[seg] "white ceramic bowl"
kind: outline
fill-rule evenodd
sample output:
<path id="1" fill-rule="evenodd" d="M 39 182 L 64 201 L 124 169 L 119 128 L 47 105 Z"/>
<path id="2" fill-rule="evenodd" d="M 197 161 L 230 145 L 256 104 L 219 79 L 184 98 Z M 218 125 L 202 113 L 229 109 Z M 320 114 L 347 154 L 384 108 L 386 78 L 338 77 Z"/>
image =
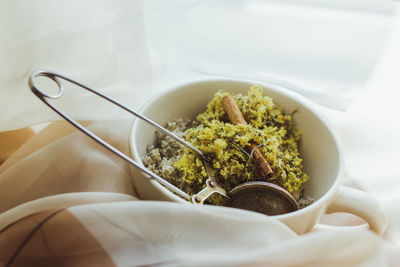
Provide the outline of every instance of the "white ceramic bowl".
<path id="1" fill-rule="evenodd" d="M 315 225 L 323 212 L 333 212 L 340 211 L 353 213 L 361 217 L 369 223 L 371 229 L 378 233 L 382 232 L 386 225 L 386 214 L 381 205 L 376 199 L 369 195 L 360 191 L 340 186 L 340 182 L 343 172 L 343 153 L 337 137 L 328 122 L 318 111 L 313 103 L 300 95 L 291 91 L 275 85 L 256 82 L 263 86 L 264 94 L 273 98 L 274 102 L 283 108 L 284 112 L 289 113 L 300 107 L 300 109 L 294 116 L 294 123 L 303 133 L 300 145 L 300 151 L 304 166 L 304 171 L 311 177 L 305 188 L 305 195 L 311 196 L 315 201 L 312 205 L 298 211 L 282 215 L 274 216 L 286 224 L 298 233 L 309 232 Z M 139 112 L 162 126 L 168 121 L 179 118 L 189 118 L 194 119 L 197 114 L 204 111 L 207 104 L 218 90 L 222 89 L 233 94 L 246 92 L 254 83 L 240 80 L 210 80 L 195 82 L 177 86 L 153 98 L 144 105 Z M 173 201 L 185 203 L 190 203 L 174 194 L 152 179 L 137 169 L 132 167 L 134 179 L 134 184 L 140 199 Z M 130 143 L 131 155 L 139 164 L 143 165 L 140 159 L 145 155 L 147 145 L 155 142 L 155 128 L 136 118 L 132 127 Z"/>

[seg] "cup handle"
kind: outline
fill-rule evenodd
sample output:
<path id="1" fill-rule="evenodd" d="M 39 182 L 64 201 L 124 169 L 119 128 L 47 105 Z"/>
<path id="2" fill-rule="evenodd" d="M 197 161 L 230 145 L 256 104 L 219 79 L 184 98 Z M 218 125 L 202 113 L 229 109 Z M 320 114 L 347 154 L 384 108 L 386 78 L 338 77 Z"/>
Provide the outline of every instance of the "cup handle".
<path id="1" fill-rule="evenodd" d="M 365 192 L 355 189 L 347 187 L 341 186 L 337 194 L 335 199 L 328 207 L 326 211 L 327 214 L 338 212 L 345 212 L 353 214 L 365 220 L 368 224 L 370 229 L 379 235 L 383 233 L 387 226 L 388 218 L 386 210 L 382 203 L 378 199 L 371 195 Z"/>

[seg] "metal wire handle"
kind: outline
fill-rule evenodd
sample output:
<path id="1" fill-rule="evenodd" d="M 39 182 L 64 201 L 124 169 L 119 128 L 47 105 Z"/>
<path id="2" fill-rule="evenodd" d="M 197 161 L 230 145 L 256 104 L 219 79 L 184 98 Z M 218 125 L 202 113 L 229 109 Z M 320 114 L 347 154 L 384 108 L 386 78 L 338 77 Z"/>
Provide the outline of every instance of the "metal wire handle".
<path id="1" fill-rule="evenodd" d="M 72 125 L 84 133 L 89 137 L 100 144 L 126 161 L 135 167 L 139 169 L 173 192 L 187 200 L 192 201 L 191 196 L 181 190 L 146 168 L 140 165 L 132 159 L 84 127 L 52 104 L 47 101 L 47 98 L 52 99 L 60 98 L 65 91 L 60 79 L 65 80 L 82 88 L 89 91 L 114 104 L 135 116 L 149 123 L 153 126 L 162 131 L 180 143 L 191 149 L 202 157 L 205 161 L 209 161 L 201 151 L 191 145 L 175 135 L 156 123 L 142 115 L 132 110 L 115 100 L 103 94 L 80 83 L 62 75 L 47 71 L 41 70 L 33 73 L 29 80 L 29 85 L 33 93 L 49 107 Z M 54 94 L 48 94 L 39 89 L 35 82 L 36 77 L 46 77 L 54 81 L 58 87 L 58 92 Z"/>
<path id="2" fill-rule="evenodd" d="M 260 147 L 263 147 L 265 145 L 265 141 L 264 137 L 260 132 L 259 130 L 256 130 L 260 135 L 262 138 L 262 143 L 256 146 L 252 149 L 250 153 L 249 153 L 244 149 L 236 144 L 235 143 L 233 140 L 228 139 L 228 142 L 233 145 L 233 146 L 244 154 L 249 158 L 252 158 L 254 162 L 254 160 L 253 155 L 255 150 Z"/>

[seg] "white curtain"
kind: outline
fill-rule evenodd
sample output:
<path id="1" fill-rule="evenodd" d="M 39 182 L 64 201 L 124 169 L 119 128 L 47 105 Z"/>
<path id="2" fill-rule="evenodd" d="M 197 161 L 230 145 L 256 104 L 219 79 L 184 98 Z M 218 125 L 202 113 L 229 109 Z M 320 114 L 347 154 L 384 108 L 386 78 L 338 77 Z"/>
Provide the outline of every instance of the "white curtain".
<path id="1" fill-rule="evenodd" d="M 21 0 L 17 1 L 2 1 L 0 6 L 0 131 L 9 130 L 57 119 L 30 91 L 27 85 L 28 76 L 36 69 L 47 69 L 61 73 L 110 95 L 135 109 L 139 108 L 147 98 L 177 83 L 193 79 L 221 76 L 229 76 L 247 79 L 266 80 L 282 84 L 292 84 L 292 88 L 322 104 L 340 109 L 345 107 L 359 92 L 371 75 L 379 59 L 390 31 L 395 9 L 395 1 L 275 1 L 238 0 L 234 1 L 110 1 L 35 1 Z M 87 93 L 67 87 L 66 97 L 56 103 L 76 119 L 106 119 L 128 116 Z"/>

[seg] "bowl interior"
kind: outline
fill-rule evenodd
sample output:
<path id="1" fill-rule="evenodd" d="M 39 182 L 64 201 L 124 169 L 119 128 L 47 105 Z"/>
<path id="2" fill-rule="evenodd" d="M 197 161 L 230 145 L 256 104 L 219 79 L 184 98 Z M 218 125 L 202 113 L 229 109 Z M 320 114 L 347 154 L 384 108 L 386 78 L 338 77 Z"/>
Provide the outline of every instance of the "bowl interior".
<path id="1" fill-rule="evenodd" d="M 297 94 L 273 85 L 262 84 L 265 95 L 272 97 L 275 103 L 283 108 L 284 113 L 289 113 L 300 108 L 293 118 L 295 126 L 299 128 L 303 133 L 300 145 L 300 152 L 303 159 L 304 170 L 310 177 L 310 181 L 306 184 L 305 194 L 317 200 L 327 193 L 339 177 L 341 161 L 340 153 L 337 141 L 332 131 L 326 122 L 313 107 L 312 103 Z M 245 81 L 221 80 L 217 81 L 205 81 L 188 84 L 178 87 L 152 99 L 142 108 L 141 113 L 162 126 L 168 121 L 179 118 L 187 118 L 194 119 L 199 113 L 204 111 L 207 104 L 218 90 L 222 89 L 233 94 L 246 92 L 253 83 Z M 155 129 L 143 121 L 137 119 L 132 127 L 131 154 L 137 160 L 143 158 L 146 152 L 146 146 L 155 142 Z M 168 194 L 173 201 L 181 199 L 154 181 L 151 181 L 154 186 Z"/>

